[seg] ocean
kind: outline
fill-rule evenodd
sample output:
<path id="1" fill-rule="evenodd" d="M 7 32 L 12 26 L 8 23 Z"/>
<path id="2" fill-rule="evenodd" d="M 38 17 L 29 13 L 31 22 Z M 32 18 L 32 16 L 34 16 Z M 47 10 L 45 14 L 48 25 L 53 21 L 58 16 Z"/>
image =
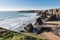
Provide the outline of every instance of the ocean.
<path id="1" fill-rule="evenodd" d="M 20 31 L 24 29 L 23 27 L 24 27 L 30 23 L 32 23 L 33 24 L 37 17 L 37 15 L 36 17 L 37 13 L 29 13 L 23 12 L 11 11 L 0 11 L 0 27 L 11 30 L 16 31 Z"/>

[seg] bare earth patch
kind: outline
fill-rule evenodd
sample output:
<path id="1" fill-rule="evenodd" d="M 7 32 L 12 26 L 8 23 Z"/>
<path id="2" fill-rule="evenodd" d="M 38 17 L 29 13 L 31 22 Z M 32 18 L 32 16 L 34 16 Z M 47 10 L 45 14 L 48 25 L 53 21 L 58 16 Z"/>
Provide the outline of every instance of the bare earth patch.
<path id="1" fill-rule="evenodd" d="M 51 32 L 44 32 L 41 34 L 39 34 L 45 37 L 49 40 L 60 40 L 60 37 L 59 37 Z"/>

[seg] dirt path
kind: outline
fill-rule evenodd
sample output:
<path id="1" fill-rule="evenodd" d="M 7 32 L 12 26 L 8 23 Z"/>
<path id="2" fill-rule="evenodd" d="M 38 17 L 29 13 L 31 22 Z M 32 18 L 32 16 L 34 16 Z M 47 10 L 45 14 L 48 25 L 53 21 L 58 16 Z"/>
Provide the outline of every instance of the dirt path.
<path id="1" fill-rule="evenodd" d="M 59 25 L 60 23 L 60 21 L 47 21 L 49 22 L 44 22 L 44 24 L 55 25 Z"/>
<path id="2" fill-rule="evenodd" d="M 55 35 L 51 32 L 45 32 L 41 34 L 41 35 L 45 37 L 49 40 L 60 40 L 60 37 L 59 37 Z"/>

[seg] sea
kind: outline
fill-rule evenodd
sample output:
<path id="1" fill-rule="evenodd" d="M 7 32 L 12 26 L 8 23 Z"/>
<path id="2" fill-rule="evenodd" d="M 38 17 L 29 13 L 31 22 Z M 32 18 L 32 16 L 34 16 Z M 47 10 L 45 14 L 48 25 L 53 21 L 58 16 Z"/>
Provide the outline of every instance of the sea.
<path id="1" fill-rule="evenodd" d="M 37 13 L 32 13 L 24 12 L 12 11 L 0 11 L 0 27 L 3 28 L 14 31 L 18 31 L 18 32 L 25 29 L 23 28 L 30 23 L 34 24 L 34 22 L 35 22 L 37 17 Z"/>

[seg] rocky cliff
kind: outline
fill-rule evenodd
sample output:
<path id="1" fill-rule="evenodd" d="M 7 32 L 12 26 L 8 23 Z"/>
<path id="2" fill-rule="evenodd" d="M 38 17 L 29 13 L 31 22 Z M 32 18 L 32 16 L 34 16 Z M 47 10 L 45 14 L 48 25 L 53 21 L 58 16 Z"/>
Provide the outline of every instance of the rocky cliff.
<path id="1" fill-rule="evenodd" d="M 40 10 L 38 14 L 44 13 L 49 14 L 53 14 L 54 16 L 54 14 L 58 15 L 59 14 L 60 16 L 60 9 L 59 8 L 57 9 L 52 9 L 44 10 Z"/>
<path id="2" fill-rule="evenodd" d="M 42 18 L 53 17 L 48 20 L 55 18 L 56 20 L 60 20 L 60 9 L 59 8 L 57 9 L 52 9 L 44 10 L 40 10 L 37 15 L 40 15 L 41 17 Z M 54 20 L 53 19 L 53 21 L 54 21 Z"/>

